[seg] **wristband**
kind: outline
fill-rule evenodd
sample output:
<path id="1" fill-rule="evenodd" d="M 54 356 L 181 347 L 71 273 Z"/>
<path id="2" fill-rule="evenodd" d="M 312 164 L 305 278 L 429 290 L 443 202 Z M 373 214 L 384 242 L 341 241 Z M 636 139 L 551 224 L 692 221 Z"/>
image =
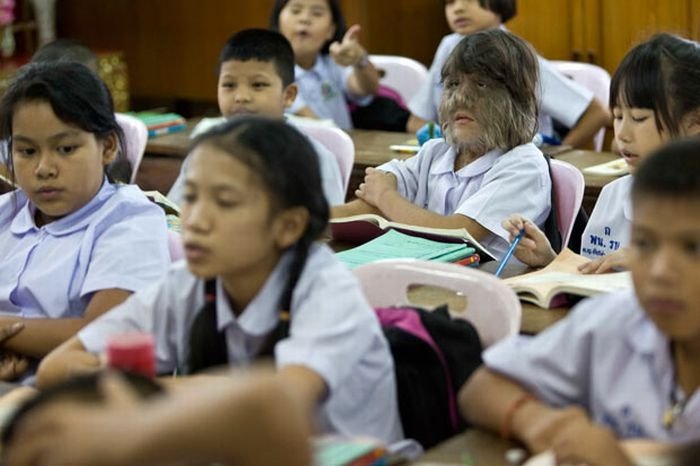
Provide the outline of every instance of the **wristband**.
<path id="1" fill-rule="evenodd" d="M 510 438 L 512 421 L 515 414 L 523 405 L 529 401 L 535 401 L 536 399 L 530 392 L 523 392 L 509 406 L 501 422 L 500 429 L 500 437 L 508 441 Z"/>
<path id="2" fill-rule="evenodd" d="M 365 53 L 359 62 L 353 66 L 360 69 L 366 68 L 369 64 L 370 63 L 369 58 L 369 54 Z"/>

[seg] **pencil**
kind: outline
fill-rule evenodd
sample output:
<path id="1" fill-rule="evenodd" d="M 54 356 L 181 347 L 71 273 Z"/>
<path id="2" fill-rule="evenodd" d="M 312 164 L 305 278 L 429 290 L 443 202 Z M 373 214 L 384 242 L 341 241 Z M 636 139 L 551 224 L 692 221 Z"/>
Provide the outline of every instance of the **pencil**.
<path id="1" fill-rule="evenodd" d="M 524 235 L 525 231 L 523 227 L 514 239 L 506 253 L 500 263 L 495 273 L 495 277 L 499 277 L 505 268 L 507 263 L 513 254 L 518 244 Z"/>

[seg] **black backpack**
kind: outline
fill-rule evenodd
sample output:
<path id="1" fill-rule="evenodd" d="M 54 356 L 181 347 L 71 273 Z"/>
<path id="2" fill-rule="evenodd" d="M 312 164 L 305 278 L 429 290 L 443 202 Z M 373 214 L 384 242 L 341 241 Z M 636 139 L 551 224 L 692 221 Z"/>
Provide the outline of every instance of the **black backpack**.
<path id="1" fill-rule="evenodd" d="M 477 332 L 469 322 L 451 317 L 445 305 L 433 311 L 428 311 L 414 307 L 380 308 L 375 309 L 390 347 L 395 367 L 399 411 L 405 436 L 418 441 L 426 449 L 457 434 L 466 427 L 459 414 L 457 406 L 457 394 L 460 388 L 481 364 L 482 346 Z"/>

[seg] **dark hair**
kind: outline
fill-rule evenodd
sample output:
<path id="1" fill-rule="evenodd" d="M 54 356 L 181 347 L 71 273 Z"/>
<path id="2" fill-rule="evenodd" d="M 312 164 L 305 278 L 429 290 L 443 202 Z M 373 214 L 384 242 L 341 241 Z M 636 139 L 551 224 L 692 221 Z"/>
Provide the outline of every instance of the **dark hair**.
<path id="1" fill-rule="evenodd" d="M 624 104 L 631 107 L 653 109 L 657 128 L 660 132 L 665 127 L 673 137 L 680 134 L 682 118 L 692 110 L 700 108 L 700 44 L 666 33 L 662 33 L 654 36 L 630 50 L 623 59 L 612 77 L 609 104 L 611 109 Z"/>
<path id="2" fill-rule="evenodd" d="M 634 178 L 632 192 L 633 199 L 643 196 L 665 197 L 700 200 L 700 137 L 696 136 L 673 141 L 656 151 L 643 161 L 636 171 Z"/>
<path id="3" fill-rule="evenodd" d="M 326 0 L 331 13 L 332 20 L 335 26 L 335 33 L 333 37 L 324 44 L 320 52 L 320 53 L 324 55 L 329 53 L 330 44 L 336 41 L 341 41 L 346 31 L 347 26 L 338 0 Z M 270 28 L 275 31 L 279 31 L 279 18 L 281 11 L 289 2 L 289 0 L 276 0 L 275 2 L 270 16 L 269 23 Z"/>
<path id="4" fill-rule="evenodd" d="M 24 402 L 11 416 L 3 428 L 1 440 L 4 453 L 14 439 L 18 428 L 25 419 L 37 410 L 54 402 L 69 401 L 83 402 L 92 404 L 96 404 L 104 401 L 104 396 L 100 390 L 99 381 L 106 373 L 100 372 L 87 375 L 79 375 L 41 391 L 35 396 Z M 120 373 L 130 387 L 143 399 L 147 399 L 163 393 L 163 388 L 155 380 L 131 373 Z"/>
<path id="5" fill-rule="evenodd" d="M 279 32 L 263 29 L 247 29 L 239 32 L 230 37 L 221 50 L 217 72 L 220 74 L 222 63 L 232 60 L 246 61 L 253 60 L 273 63 L 278 74 L 285 88 L 294 82 L 295 63 L 293 50 L 288 40 Z"/>
<path id="6" fill-rule="evenodd" d="M 106 169 L 106 174 L 110 180 L 128 183 L 131 175 L 131 168 L 127 159 L 123 132 L 115 118 L 111 94 L 100 78 L 86 66 L 72 62 L 60 62 L 48 63 L 38 62 L 26 65 L 20 69 L 0 102 L 0 139 L 9 141 L 7 150 L 12 154 L 12 130 L 14 113 L 19 105 L 26 102 L 45 102 L 51 105 L 53 111 L 58 118 L 65 123 L 76 126 L 87 132 L 94 134 L 97 139 L 102 140 L 112 134 L 116 135 L 118 146 L 122 148 L 115 159 Z M 11 156 L 9 157 L 10 169 L 13 165 Z"/>
<path id="7" fill-rule="evenodd" d="M 309 212 L 309 222 L 303 235 L 291 248 L 295 253 L 280 303 L 282 311 L 290 311 L 293 291 L 305 265 L 310 247 L 326 229 L 329 216 L 329 207 L 323 192 L 317 154 L 308 139 L 291 126 L 281 121 L 257 117 L 242 117 L 233 119 L 208 131 L 195 139 L 191 149 L 204 144 L 213 146 L 229 154 L 248 167 L 258 176 L 269 195 L 273 206 L 280 209 L 302 206 Z M 215 300 L 205 305 L 195 318 L 190 331 L 190 343 L 187 373 L 195 373 L 211 366 L 207 362 L 213 359 L 206 354 L 208 343 L 220 340 L 220 334 L 216 328 Z"/>
<path id="8" fill-rule="evenodd" d="M 496 87 L 507 91 L 507 97 L 498 102 L 498 108 L 490 108 L 493 118 L 489 118 L 485 133 L 491 132 L 489 150 L 496 147 L 508 149 L 531 141 L 536 131 L 538 109 L 536 92 L 539 66 L 536 56 L 531 46 L 519 37 L 500 29 L 494 29 L 477 32 L 464 37 L 457 45 L 448 58 L 442 69 L 442 79 L 445 83 L 448 79 L 465 75 L 475 75 Z"/>
<path id="9" fill-rule="evenodd" d="M 89 67 L 97 65 L 97 57 L 93 51 L 79 41 L 71 39 L 58 39 L 44 45 L 35 52 L 31 59 L 31 62 L 73 62 L 82 64 Z"/>
<path id="10" fill-rule="evenodd" d="M 516 0 L 479 0 L 479 4 L 482 8 L 487 9 L 500 16 L 502 23 L 505 23 L 517 15 L 517 4 Z M 443 5 L 447 5 L 455 0 L 443 0 Z"/>

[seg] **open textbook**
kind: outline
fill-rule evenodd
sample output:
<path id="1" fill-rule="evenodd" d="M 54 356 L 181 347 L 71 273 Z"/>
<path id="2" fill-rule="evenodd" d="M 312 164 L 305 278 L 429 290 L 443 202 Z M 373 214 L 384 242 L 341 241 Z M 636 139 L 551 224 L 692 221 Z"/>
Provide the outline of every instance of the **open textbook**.
<path id="1" fill-rule="evenodd" d="M 620 272 L 601 274 L 583 274 L 577 271 L 578 266 L 590 261 L 566 248 L 554 261 L 541 270 L 503 280 L 516 292 L 521 301 L 531 302 L 542 308 L 551 308 L 553 298 L 561 294 L 571 294 L 579 296 L 589 296 L 632 287 L 631 276 L 629 272 Z"/>
<path id="2" fill-rule="evenodd" d="M 412 236 L 420 237 L 445 243 L 465 243 L 474 248 L 479 255 L 481 263 L 496 259 L 494 255 L 484 246 L 471 236 L 466 229 L 445 229 L 424 227 L 392 222 L 376 214 L 363 214 L 330 220 L 332 239 L 353 244 L 364 243 L 381 235 L 390 230 L 394 230 Z"/>

